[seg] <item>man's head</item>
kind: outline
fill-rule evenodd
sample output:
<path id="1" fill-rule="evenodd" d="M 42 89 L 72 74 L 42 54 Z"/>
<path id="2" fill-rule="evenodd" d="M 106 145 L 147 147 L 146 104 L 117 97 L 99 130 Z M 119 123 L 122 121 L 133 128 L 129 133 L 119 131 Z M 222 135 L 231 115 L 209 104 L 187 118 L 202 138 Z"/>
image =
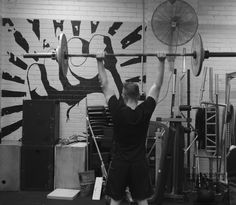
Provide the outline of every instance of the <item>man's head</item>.
<path id="1" fill-rule="evenodd" d="M 122 95 L 125 101 L 131 100 L 138 101 L 138 100 L 140 96 L 139 90 L 139 86 L 135 83 L 131 82 L 126 82 L 123 84 L 123 88 Z"/>

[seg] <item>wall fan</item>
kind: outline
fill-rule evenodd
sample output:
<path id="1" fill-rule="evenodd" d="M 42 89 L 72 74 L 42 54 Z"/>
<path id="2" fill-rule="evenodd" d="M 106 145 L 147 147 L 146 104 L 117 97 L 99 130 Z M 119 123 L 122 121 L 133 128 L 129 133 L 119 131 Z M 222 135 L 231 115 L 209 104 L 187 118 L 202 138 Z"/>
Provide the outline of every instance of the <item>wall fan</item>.
<path id="1" fill-rule="evenodd" d="M 196 13 L 193 7 L 184 1 L 180 0 L 167 0 L 160 4 L 155 10 L 152 16 L 151 23 L 152 29 L 154 34 L 158 40 L 167 45 L 172 46 L 179 46 L 184 44 L 190 41 L 194 36 L 198 28 L 198 18 Z"/>

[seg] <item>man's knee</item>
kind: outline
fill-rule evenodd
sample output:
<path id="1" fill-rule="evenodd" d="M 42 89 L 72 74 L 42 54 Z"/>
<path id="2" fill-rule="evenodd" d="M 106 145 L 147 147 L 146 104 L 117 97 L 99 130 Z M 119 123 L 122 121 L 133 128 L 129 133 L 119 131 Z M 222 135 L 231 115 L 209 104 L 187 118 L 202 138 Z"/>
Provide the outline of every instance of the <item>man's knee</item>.
<path id="1" fill-rule="evenodd" d="M 121 201 L 122 200 L 115 200 L 112 198 L 110 198 L 110 205 L 119 205 Z"/>
<path id="2" fill-rule="evenodd" d="M 143 200 L 137 200 L 138 205 L 148 205 L 148 203 L 147 199 Z"/>

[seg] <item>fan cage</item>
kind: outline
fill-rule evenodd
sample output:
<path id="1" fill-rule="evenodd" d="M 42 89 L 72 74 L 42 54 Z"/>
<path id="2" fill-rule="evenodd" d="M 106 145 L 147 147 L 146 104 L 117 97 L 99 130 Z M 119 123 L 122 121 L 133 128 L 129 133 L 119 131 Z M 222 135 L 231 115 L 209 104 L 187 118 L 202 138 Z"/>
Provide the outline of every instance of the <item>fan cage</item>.
<path id="1" fill-rule="evenodd" d="M 163 43 L 170 46 L 180 46 L 185 44 L 189 42 L 194 36 L 197 31 L 198 27 L 198 18 L 196 12 L 192 6 L 184 1 L 180 0 L 175 0 L 174 2 L 170 2 L 170 0 L 169 0 L 162 2 L 154 11 L 151 20 L 151 24 L 152 30 L 157 39 Z M 157 22 L 156 18 L 160 22 L 165 26 L 165 29 L 162 28 L 157 26 Z M 175 12 L 173 15 L 173 10 L 178 10 L 183 11 L 183 8 L 186 8 L 183 13 L 176 14 Z M 160 17 L 160 16 L 158 16 L 161 12 L 161 15 L 165 13 L 163 12 L 166 11 L 166 16 L 161 16 L 162 18 L 164 20 L 158 19 Z M 181 23 L 184 23 L 186 26 L 181 27 L 181 32 L 180 34 L 180 29 Z M 173 34 L 169 39 L 167 34 L 172 32 Z M 186 19 L 191 20 L 193 21 L 186 21 Z M 172 27 L 174 31 L 170 31 L 172 30 Z M 188 29 L 187 31 L 187 25 Z M 171 14 L 169 13 L 172 12 Z"/>

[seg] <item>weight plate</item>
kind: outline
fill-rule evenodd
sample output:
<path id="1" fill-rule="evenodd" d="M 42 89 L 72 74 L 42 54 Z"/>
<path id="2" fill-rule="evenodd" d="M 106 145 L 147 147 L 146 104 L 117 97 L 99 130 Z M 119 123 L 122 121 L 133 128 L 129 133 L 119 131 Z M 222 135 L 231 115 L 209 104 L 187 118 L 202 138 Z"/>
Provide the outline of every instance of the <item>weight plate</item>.
<path id="1" fill-rule="evenodd" d="M 62 72 L 64 76 L 66 76 L 68 71 L 68 59 L 67 54 L 68 56 L 68 48 L 67 41 L 66 37 L 64 33 L 61 33 L 59 37 L 59 42 L 56 52 L 56 59 L 59 65 L 59 68 Z"/>
<path id="2" fill-rule="evenodd" d="M 192 43 L 192 53 L 194 53 L 194 55 L 191 60 L 192 67 L 192 71 L 194 75 L 196 77 L 200 75 L 202 69 L 202 65 L 204 60 L 205 52 L 203 48 L 203 44 L 201 36 L 198 32 L 194 37 Z"/>

